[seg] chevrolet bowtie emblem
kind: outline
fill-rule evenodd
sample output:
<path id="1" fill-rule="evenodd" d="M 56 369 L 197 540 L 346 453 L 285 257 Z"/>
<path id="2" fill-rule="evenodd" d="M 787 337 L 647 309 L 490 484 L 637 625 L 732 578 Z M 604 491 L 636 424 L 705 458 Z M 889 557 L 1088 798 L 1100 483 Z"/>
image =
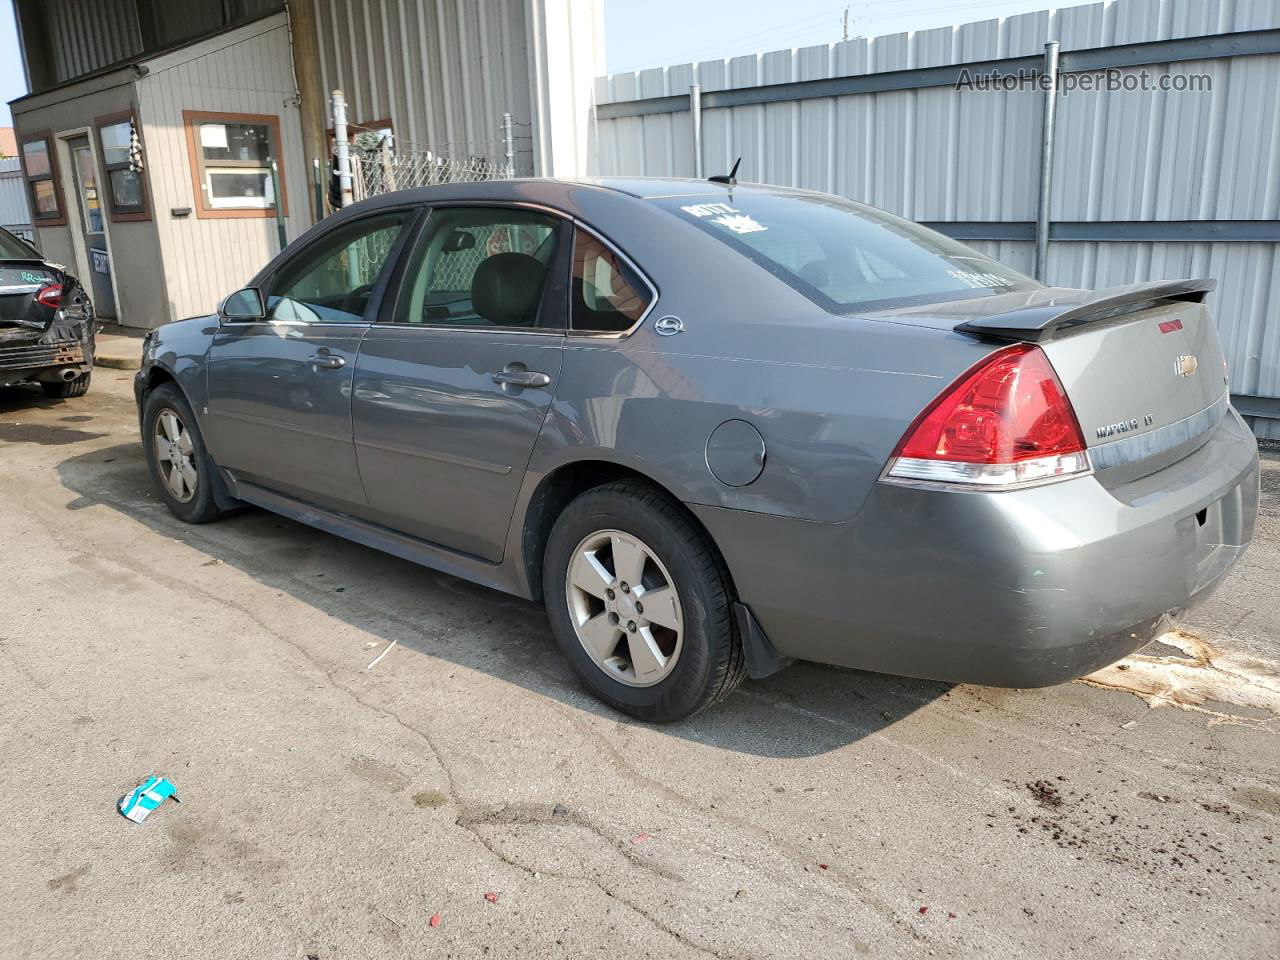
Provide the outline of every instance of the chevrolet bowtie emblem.
<path id="1" fill-rule="evenodd" d="M 1175 374 L 1180 377 L 1189 377 L 1196 372 L 1198 365 L 1198 361 L 1195 355 L 1178 355 L 1175 360 Z"/>

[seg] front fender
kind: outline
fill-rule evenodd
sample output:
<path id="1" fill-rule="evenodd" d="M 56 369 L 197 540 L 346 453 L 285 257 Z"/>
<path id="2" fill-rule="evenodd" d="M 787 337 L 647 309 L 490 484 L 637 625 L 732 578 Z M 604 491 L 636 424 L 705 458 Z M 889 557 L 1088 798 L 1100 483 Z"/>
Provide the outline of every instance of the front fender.
<path id="1" fill-rule="evenodd" d="M 135 393 L 140 417 L 146 395 L 159 381 L 172 380 L 177 384 L 195 415 L 202 435 L 208 439 L 210 433 L 206 428 L 208 391 L 207 386 L 207 364 L 209 349 L 218 326 L 216 315 L 186 319 L 156 328 L 145 338 L 141 366 L 135 378 Z M 216 458 L 218 452 L 211 449 L 210 453 Z"/>

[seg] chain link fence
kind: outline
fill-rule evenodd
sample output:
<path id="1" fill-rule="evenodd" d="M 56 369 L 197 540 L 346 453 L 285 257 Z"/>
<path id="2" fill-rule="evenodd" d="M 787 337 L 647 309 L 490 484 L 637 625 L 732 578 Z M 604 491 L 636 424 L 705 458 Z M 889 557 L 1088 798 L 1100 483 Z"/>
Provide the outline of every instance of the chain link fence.
<path id="1" fill-rule="evenodd" d="M 355 136 L 350 152 L 353 198 L 359 200 L 401 190 L 441 184 L 514 178 L 513 155 L 510 143 L 468 144 L 457 145 L 445 153 L 426 146 L 402 144 L 416 149 L 398 149 L 393 137 L 368 130 Z"/>
<path id="2" fill-rule="evenodd" d="M 430 152 L 406 153 L 387 151 L 367 153 L 354 150 L 351 157 L 353 197 L 358 200 L 400 190 L 432 185 L 460 182 L 470 182 L 513 178 L 514 174 L 507 161 L 475 156 L 458 159 L 438 156 Z"/>

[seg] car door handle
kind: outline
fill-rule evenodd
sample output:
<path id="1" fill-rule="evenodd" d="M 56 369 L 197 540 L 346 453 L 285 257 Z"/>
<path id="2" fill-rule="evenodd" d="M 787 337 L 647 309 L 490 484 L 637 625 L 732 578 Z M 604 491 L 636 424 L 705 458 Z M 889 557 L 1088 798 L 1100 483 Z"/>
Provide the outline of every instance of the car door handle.
<path id="1" fill-rule="evenodd" d="M 551 377 L 543 372 L 515 369 L 510 367 L 492 375 L 492 379 L 495 383 L 532 388 L 541 388 L 549 386 L 551 382 Z"/>
<path id="2" fill-rule="evenodd" d="M 315 368 L 336 369 L 343 367 L 346 363 L 345 358 L 339 355 L 325 354 L 318 354 L 309 358 L 307 363 Z"/>

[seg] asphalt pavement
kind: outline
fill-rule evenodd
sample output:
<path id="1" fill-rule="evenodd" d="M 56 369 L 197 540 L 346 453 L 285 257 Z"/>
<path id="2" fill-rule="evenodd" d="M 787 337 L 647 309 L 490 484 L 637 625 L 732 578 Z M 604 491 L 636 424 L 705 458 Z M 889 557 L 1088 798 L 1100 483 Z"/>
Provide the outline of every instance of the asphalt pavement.
<path id="1" fill-rule="evenodd" d="M 1259 539 L 1217 595 L 1188 621 L 1186 633 L 1087 683 L 1030 691 L 955 686 L 799 664 L 687 722 L 664 727 L 633 723 L 582 692 L 556 650 L 542 608 L 440 575 L 257 510 L 199 528 L 176 522 L 152 489 L 139 446 L 128 372 L 100 368 L 86 398 L 47 402 L 37 389 L 0 390 L 0 804 L 0 957 L 284 958 L 689 957 L 1273 958 L 1280 955 L 1280 720 L 1280 457 L 1267 452 Z M 179 793 L 139 825 L 116 812 L 116 800 L 152 772 L 169 776 Z"/>

